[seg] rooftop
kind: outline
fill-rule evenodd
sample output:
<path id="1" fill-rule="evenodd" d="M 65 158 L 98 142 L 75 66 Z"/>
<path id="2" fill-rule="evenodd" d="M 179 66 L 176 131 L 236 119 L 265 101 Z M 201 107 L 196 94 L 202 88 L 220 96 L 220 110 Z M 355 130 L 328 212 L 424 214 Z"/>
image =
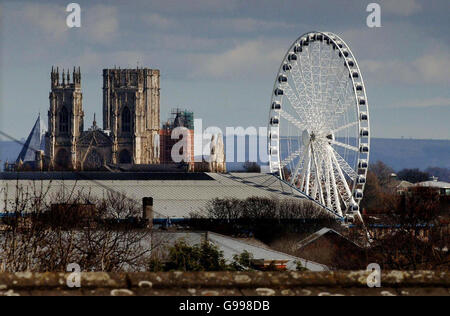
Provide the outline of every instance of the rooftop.
<path id="1" fill-rule="evenodd" d="M 450 189 L 450 183 L 446 182 L 438 181 L 424 181 L 426 182 L 421 182 L 415 185 L 425 187 L 439 188 Z"/>
<path id="2" fill-rule="evenodd" d="M 0 210 L 5 210 L 5 193 L 10 202 L 14 200 L 17 184 L 22 188 L 34 189 L 38 187 L 49 188 L 47 199 L 51 199 L 53 195 L 65 190 L 89 193 L 91 196 L 99 198 L 105 197 L 108 192 L 116 192 L 124 195 L 140 204 L 143 197 L 153 197 L 155 218 L 188 218 L 192 212 L 198 212 L 204 210 L 210 200 L 217 198 L 225 198 L 246 199 L 252 197 L 257 197 L 283 200 L 287 199 L 308 201 L 309 198 L 278 178 L 270 174 L 250 173 L 233 173 L 227 174 L 205 173 L 88 173 L 70 172 L 72 173 L 4 173 L 0 174 L 0 201 Z"/>
<path id="3" fill-rule="evenodd" d="M 330 269 L 325 265 L 277 251 L 272 249 L 227 236 L 211 232 L 156 232 L 152 234 L 159 242 L 169 247 L 179 240 L 184 240 L 187 244 L 192 246 L 200 244 L 207 238 L 208 241 L 216 246 L 223 253 L 224 259 L 230 263 L 234 261 L 234 255 L 240 255 L 245 251 L 253 255 L 254 260 L 277 261 L 287 261 L 287 270 L 295 271 L 297 267 L 297 262 L 301 263 L 303 267 L 311 271 L 327 271 Z"/>

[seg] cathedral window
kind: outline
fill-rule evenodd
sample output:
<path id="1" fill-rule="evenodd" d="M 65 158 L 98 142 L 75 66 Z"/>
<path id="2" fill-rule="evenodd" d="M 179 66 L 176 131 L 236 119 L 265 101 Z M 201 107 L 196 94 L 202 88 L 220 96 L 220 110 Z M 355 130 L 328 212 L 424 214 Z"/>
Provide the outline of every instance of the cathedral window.
<path id="1" fill-rule="evenodd" d="M 67 109 L 64 107 L 63 107 L 60 113 L 59 118 L 59 129 L 61 133 L 68 133 L 69 129 L 69 117 Z"/>
<path id="2" fill-rule="evenodd" d="M 126 133 L 130 133 L 131 131 L 131 118 L 130 109 L 129 111 L 128 107 L 125 107 L 122 113 L 122 132 Z"/>

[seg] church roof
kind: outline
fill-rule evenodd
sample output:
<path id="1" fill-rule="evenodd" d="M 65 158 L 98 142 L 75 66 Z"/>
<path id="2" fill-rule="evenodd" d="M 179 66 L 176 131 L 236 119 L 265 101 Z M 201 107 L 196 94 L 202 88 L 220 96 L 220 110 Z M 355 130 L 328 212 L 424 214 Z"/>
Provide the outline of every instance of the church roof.
<path id="1" fill-rule="evenodd" d="M 111 139 L 106 133 L 99 129 L 90 129 L 92 130 L 82 132 L 77 144 L 89 146 L 89 145 L 98 146 L 109 146 L 113 143 Z"/>
<path id="2" fill-rule="evenodd" d="M 22 149 L 15 163 L 19 163 L 20 161 L 25 162 L 35 161 L 35 155 L 36 151 L 43 150 L 45 146 L 41 121 L 40 115 L 39 115 L 25 143 L 24 144 Z"/>

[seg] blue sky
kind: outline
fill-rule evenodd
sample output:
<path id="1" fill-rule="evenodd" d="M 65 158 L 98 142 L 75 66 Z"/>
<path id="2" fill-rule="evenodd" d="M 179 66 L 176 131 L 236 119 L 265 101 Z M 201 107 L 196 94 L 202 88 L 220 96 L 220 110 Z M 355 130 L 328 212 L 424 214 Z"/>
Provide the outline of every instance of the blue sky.
<path id="1" fill-rule="evenodd" d="M 26 137 L 39 111 L 46 119 L 50 81 L 49 73 L 53 65 L 67 68 L 81 65 L 85 126 L 90 126 L 95 111 L 99 122 L 102 109 L 102 69 L 116 65 L 124 68 L 138 65 L 161 70 L 161 121 L 167 119 L 170 108 L 181 107 L 193 110 L 197 118 L 202 118 L 205 126 L 266 126 L 271 92 L 276 72 L 286 50 L 299 35 L 312 30 L 330 31 L 339 35 L 348 43 L 359 62 L 366 83 L 371 112 L 372 136 L 391 138 L 407 137 L 418 138 L 450 139 L 450 34 L 450 2 L 446 0 L 380 0 L 383 27 L 371 29 L 366 26 L 367 4 L 374 1 L 348 0 L 326 1 L 212 0 L 78 1 L 82 10 L 82 28 L 69 29 L 65 22 L 67 14 L 64 9 L 70 1 L 0 1 L 0 129 L 18 138 Z"/>

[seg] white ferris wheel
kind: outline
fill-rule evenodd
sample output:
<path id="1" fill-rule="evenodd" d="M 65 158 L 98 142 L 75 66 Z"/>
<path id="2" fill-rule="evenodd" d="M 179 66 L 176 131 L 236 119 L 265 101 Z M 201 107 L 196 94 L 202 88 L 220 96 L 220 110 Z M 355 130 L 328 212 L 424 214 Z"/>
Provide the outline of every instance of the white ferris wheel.
<path id="1" fill-rule="evenodd" d="M 268 142 L 271 172 L 277 174 L 284 180 L 324 206 L 338 216 L 349 219 L 360 218 L 359 205 L 363 195 L 369 161 L 370 141 L 369 107 L 362 75 L 355 57 L 346 43 L 338 36 L 329 32 L 310 32 L 303 35 L 294 42 L 284 57 L 276 77 L 270 107 Z"/>

